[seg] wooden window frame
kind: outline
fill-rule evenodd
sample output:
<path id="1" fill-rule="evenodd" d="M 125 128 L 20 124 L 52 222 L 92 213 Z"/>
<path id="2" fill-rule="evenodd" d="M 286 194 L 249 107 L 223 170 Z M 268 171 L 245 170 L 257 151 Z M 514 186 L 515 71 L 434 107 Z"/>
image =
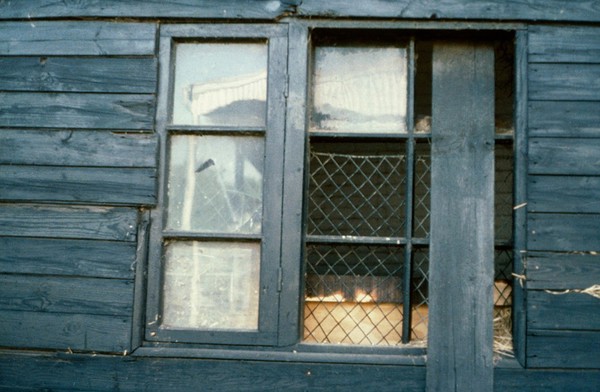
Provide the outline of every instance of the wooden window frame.
<path id="1" fill-rule="evenodd" d="M 172 355 L 199 358 L 218 358 L 326 362 L 399 364 L 425 365 L 426 349 L 407 346 L 392 347 L 307 344 L 301 342 L 302 329 L 303 257 L 304 193 L 297 190 L 305 187 L 307 132 L 306 104 L 308 92 L 310 39 L 311 32 L 314 28 L 393 30 L 405 31 L 408 38 L 412 32 L 453 30 L 465 27 L 461 24 L 449 22 L 323 21 L 285 20 L 279 24 L 163 25 L 160 29 L 160 68 L 156 128 L 161 138 L 158 207 L 151 213 L 145 306 L 146 320 L 140 314 L 139 329 L 146 333 L 140 336 L 138 355 Z M 278 41 L 276 52 L 270 51 L 269 64 L 278 64 L 278 74 L 269 76 L 270 86 L 272 77 L 282 83 L 283 90 L 271 110 L 281 111 L 276 137 L 280 152 L 276 159 L 278 166 L 266 170 L 281 170 L 281 187 L 264 191 L 279 194 L 279 215 L 281 219 L 281 230 L 274 240 L 281 246 L 269 253 L 269 262 L 262 267 L 271 271 L 268 281 L 277 286 L 277 298 L 271 298 L 271 315 L 273 320 L 265 334 L 239 332 L 185 331 L 181 334 L 166 333 L 158 328 L 156 316 L 160 311 L 162 227 L 164 202 L 167 148 L 166 136 L 169 132 L 194 133 L 210 133 L 211 129 L 195 129 L 191 127 L 172 127 L 168 125 L 168 110 L 170 105 L 171 47 L 178 40 L 231 40 L 264 38 Z M 467 29 L 491 31 L 503 30 L 515 32 L 515 59 L 514 160 L 514 205 L 520 205 L 526 201 L 526 135 L 526 33 L 524 24 L 510 24 L 472 23 Z M 524 287 L 516 279 L 513 294 L 514 350 L 519 363 L 525 367 L 525 324 Z M 514 224 L 515 229 L 513 270 L 518 274 L 522 273 L 526 234 L 526 208 L 515 209 Z M 269 101 L 274 92 L 270 88 Z"/>

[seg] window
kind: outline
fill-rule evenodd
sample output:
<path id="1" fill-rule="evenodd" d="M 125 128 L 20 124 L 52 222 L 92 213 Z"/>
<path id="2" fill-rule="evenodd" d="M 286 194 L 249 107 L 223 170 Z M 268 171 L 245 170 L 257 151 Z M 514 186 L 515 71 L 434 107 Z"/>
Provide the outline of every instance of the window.
<path id="1" fill-rule="evenodd" d="M 432 82 L 434 74 L 432 55 L 436 37 L 430 33 L 400 30 L 315 28 L 256 25 L 162 26 L 161 35 L 161 86 L 156 124 L 161 136 L 160 208 L 152 213 L 146 340 L 153 342 L 193 344 L 202 348 L 214 345 L 288 347 L 312 351 L 327 343 L 337 347 L 418 348 L 427 346 L 429 318 L 430 268 L 432 189 Z M 495 321 L 503 350 L 510 350 L 513 229 L 512 217 L 513 149 L 513 52 L 510 40 L 495 38 L 495 118 L 495 239 Z"/>
<path id="2" fill-rule="evenodd" d="M 171 26 L 162 29 L 162 61 L 170 66 L 163 69 L 161 83 L 164 97 L 159 106 L 159 127 L 162 137 L 161 209 L 153 216 L 151 259 L 158 261 L 150 271 L 147 339 L 153 341 L 200 343 L 270 344 L 276 339 L 277 321 L 272 315 L 277 313 L 281 206 L 281 198 L 276 191 L 282 182 L 283 102 L 286 41 L 283 28 L 260 26 L 241 28 L 234 32 L 224 26 L 203 28 Z"/>

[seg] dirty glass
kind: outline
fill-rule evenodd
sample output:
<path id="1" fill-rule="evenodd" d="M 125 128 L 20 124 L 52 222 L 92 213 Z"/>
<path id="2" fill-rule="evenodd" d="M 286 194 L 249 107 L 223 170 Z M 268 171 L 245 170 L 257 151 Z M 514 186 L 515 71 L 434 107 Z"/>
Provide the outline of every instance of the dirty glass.
<path id="1" fill-rule="evenodd" d="M 175 50 L 175 67 L 172 116 L 172 123 L 179 125 L 214 126 L 236 126 L 241 127 L 264 126 L 266 121 L 267 69 L 267 43 L 179 43 Z"/>
<path id="2" fill-rule="evenodd" d="M 310 130 L 315 131 L 366 132 L 378 133 L 387 132 L 406 132 L 407 92 L 407 52 L 405 48 L 394 47 L 319 46 L 315 48 L 312 80 L 313 86 L 313 99 L 310 120 Z"/>
<path id="3" fill-rule="evenodd" d="M 246 243 L 182 241 L 167 243 L 165 254 L 165 262 L 163 296 L 163 327 L 172 328 L 223 330 L 258 330 L 259 281 L 260 259 L 260 244 Z"/>
<path id="4" fill-rule="evenodd" d="M 170 139 L 170 154 L 168 183 L 167 230 L 201 233 L 249 234 L 260 234 L 262 215 L 262 193 L 264 146 L 263 137 L 245 136 L 213 136 L 173 135 Z"/>

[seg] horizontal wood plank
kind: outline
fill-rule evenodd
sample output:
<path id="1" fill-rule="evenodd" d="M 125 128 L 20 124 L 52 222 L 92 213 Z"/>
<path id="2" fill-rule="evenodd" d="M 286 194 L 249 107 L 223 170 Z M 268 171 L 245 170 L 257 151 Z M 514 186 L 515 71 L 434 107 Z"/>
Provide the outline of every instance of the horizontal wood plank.
<path id="1" fill-rule="evenodd" d="M 573 252 L 574 251 L 596 251 L 600 250 L 600 215 L 596 214 L 562 214 L 530 213 L 528 216 L 528 250 Z"/>
<path id="2" fill-rule="evenodd" d="M 14 348 L 28 348 L 89 351 L 100 352 L 123 352 L 130 349 L 131 325 L 131 318 L 119 316 L 53 313 L 0 310 L 1 329 L 0 338 L 0 346 Z"/>
<path id="3" fill-rule="evenodd" d="M 38 238 L 16 237 L 0 237 L 0 273 L 11 273 L 80 276 L 108 278 L 133 279 L 136 257 L 136 242 L 99 241 L 93 240 L 61 240 Z"/>
<path id="4" fill-rule="evenodd" d="M 596 139 L 538 138 L 531 138 L 529 141 L 529 174 L 574 175 L 600 175 L 600 138 Z"/>
<path id="5" fill-rule="evenodd" d="M 441 2 L 430 0 L 421 0 L 413 1 L 407 0 L 395 1 L 377 0 L 353 2 L 350 3 L 344 0 L 330 0 L 325 2 L 321 0 L 303 0 L 298 8 L 298 13 L 307 16 L 348 17 L 355 16 L 396 17 L 438 19 L 487 19 L 496 20 L 500 19 L 523 20 L 600 20 L 600 7 L 593 1 L 580 2 L 577 7 L 568 7 L 561 0 L 535 0 L 526 2 L 497 0 L 489 1 L 469 1 L 453 0 Z"/>
<path id="6" fill-rule="evenodd" d="M 157 197 L 156 182 L 156 170 L 151 168 L 120 168 L 29 166 L 0 166 L 0 200 L 7 201 L 57 203 L 65 202 L 83 204 L 122 205 L 155 205 Z"/>
<path id="7" fill-rule="evenodd" d="M 47 206 L 0 204 L 0 236 L 59 238 L 90 239 L 126 241 L 136 241 L 137 209 L 121 207 L 86 207 L 64 206 Z"/>
<path id="8" fill-rule="evenodd" d="M 14 390 L 19 388 L 37 390 L 44 389 L 63 390 L 110 391 L 141 391 L 150 389 L 173 392 L 195 390 L 224 392 L 229 391 L 335 391 L 368 389 L 375 385 L 378 391 L 425 391 L 425 367 L 358 365 L 245 361 L 209 361 L 175 358 L 154 358 L 113 356 L 58 353 L 37 353 L 0 350 L 0 389 Z M 546 392 L 591 391 L 600 383 L 600 371 L 592 370 L 502 368 L 496 367 L 494 373 L 494 390 L 503 392 L 542 391 Z"/>
<path id="9" fill-rule="evenodd" d="M 528 119 L 529 133 L 530 137 L 600 137 L 600 102 L 539 101 L 531 101 L 528 105 Z"/>
<path id="10" fill-rule="evenodd" d="M 600 299 L 594 297 L 588 294 L 571 291 L 549 290 L 547 291 L 529 290 L 527 296 L 527 322 L 528 328 L 539 330 L 547 329 L 552 330 L 596 330 L 600 331 Z"/>
<path id="11" fill-rule="evenodd" d="M 0 75 L 0 90 L 5 91 L 89 92 L 136 93 L 154 93 L 156 89 L 156 76 L 157 62 L 155 58 L 84 57 L 79 58 L 69 57 L 0 57 L 0 67 L 3 71 Z"/>
<path id="12" fill-rule="evenodd" d="M 578 176 L 539 176 L 535 175 L 528 178 L 528 201 L 527 210 L 533 212 L 563 212 L 586 213 L 600 213 L 600 177 Z"/>
<path id="13" fill-rule="evenodd" d="M 584 289 L 600 283 L 600 253 L 562 253 L 530 252 L 527 256 L 527 287 L 530 289 L 546 289 L 555 290 L 578 289 Z"/>
<path id="14" fill-rule="evenodd" d="M 116 23 L 108 21 L 29 21 L 27 22 L 6 22 L 0 24 L 0 55 L 130 55 L 153 55 L 155 51 L 156 24 L 148 23 Z M 35 8 L 30 2 L 24 3 L 20 1 L 22 10 L 27 14 L 22 17 L 30 19 Z M 0 6 L 0 15 L 7 16 L 6 12 L 17 4 L 3 2 Z M 62 9 L 70 8 L 74 10 L 78 8 L 66 3 Z"/>
<path id="15" fill-rule="evenodd" d="M 10 93 L 0 93 L 0 127 L 74 128 L 133 130 L 153 130 L 154 108 L 154 96 L 149 94 L 103 94 L 81 93 Z"/>
<path id="16" fill-rule="evenodd" d="M 583 369 L 587 368 L 600 369 L 600 363 L 600 332 L 596 331 L 547 331 L 529 330 L 529 335 L 527 338 L 527 363 L 529 367 L 558 368 L 574 368 Z"/>
<path id="17" fill-rule="evenodd" d="M 263 0 L 244 1 L 230 0 L 179 0 L 165 0 L 148 2 L 144 0 L 88 0 L 79 3 L 75 6 L 68 2 L 53 0 L 29 0 L 27 5 L 20 2 L 12 3 L 0 3 L 0 19 L 23 18 L 72 17 L 161 17 L 178 18 L 237 19 L 241 18 L 256 19 L 274 19 L 294 9 L 293 5 L 300 0 L 285 0 L 281 1 Z"/>
<path id="18" fill-rule="evenodd" d="M 133 281 L 129 280 L 67 277 L 8 275 L 0 275 L 0 310 L 6 310 L 57 313 L 106 315 L 121 316 L 131 316 L 133 297 Z M 111 331 L 106 331 L 108 335 Z"/>
<path id="19" fill-rule="evenodd" d="M 534 64 L 530 66 L 528 71 L 529 81 L 528 89 L 529 99 L 534 100 L 581 101 L 600 101 L 600 64 L 564 64 Z M 600 61 L 600 57 L 595 61 Z"/>
<path id="20" fill-rule="evenodd" d="M 158 138 L 156 134 L 140 133 L 114 133 L 109 131 L 65 130 L 58 131 L 52 130 L 14 130 L 6 129 L 0 131 L 0 164 L 27 165 L 106 167 L 144 167 L 151 168 L 157 166 L 157 158 Z"/>
<path id="21" fill-rule="evenodd" d="M 600 55 L 600 40 L 597 39 L 600 34 L 600 27 L 583 26 L 571 27 L 541 26 L 532 26 L 529 30 L 529 34 L 528 57 L 530 62 L 549 62 L 554 63 L 558 62 L 571 63 L 596 63 Z M 550 6 L 545 10 L 549 13 Z M 589 7 L 593 2 L 587 2 Z M 595 8 L 600 8 L 597 2 Z"/>

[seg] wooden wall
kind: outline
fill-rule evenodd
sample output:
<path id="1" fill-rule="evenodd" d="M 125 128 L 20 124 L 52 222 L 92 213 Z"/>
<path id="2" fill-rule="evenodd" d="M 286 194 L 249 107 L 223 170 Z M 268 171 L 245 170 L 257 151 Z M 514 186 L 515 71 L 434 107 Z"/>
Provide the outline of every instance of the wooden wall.
<path id="1" fill-rule="evenodd" d="M 600 27 L 561 27 L 537 26 L 530 28 L 528 62 L 529 120 L 528 209 L 527 298 L 527 365 L 533 367 L 600 368 L 600 299 L 578 291 L 600 284 Z"/>
<path id="2" fill-rule="evenodd" d="M 0 129 L 0 302 L 0 347 L 120 352 L 131 350 L 134 274 L 140 208 L 154 205 L 156 200 L 156 159 L 157 139 L 153 132 L 157 63 L 155 53 L 156 26 L 152 24 L 92 22 L 8 22 L 0 24 Z"/>
<path id="3" fill-rule="evenodd" d="M 594 390 L 600 383 L 600 300 L 577 292 L 600 282 L 600 214 L 600 3 L 596 1 L 567 2 L 555 0 L 515 1 L 385 1 L 355 2 L 303 0 L 241 2 L 233 0 L 126 1 L 75 1 L 39 0 L 24 2 L 0 1 L 0 390 L 138 390 L 185 391 L 193 385 L 204 390 L 345 390 L 362 386 L 380 390 L 422 391 L 425 387 L 425 366 L 327 364 L 312 362 L 242 361 L 123 356 L 135 346 L 135 318 L 136 278 L 136 263 L 140 256 L 142 216 L 156 204 L 157 138 L 153 131 L 157 84 L 156 30 L 164 17 L 169 21 L 215 19 L 275 20 L 284 16 L 408 18 L 417 19 L 556 21 L 587 22 L 569 25 L 531 24 L 528 36 L 528 137 L 526 288 L 527 299 L 526 350 L 527 370 L 517 366 L 495 368 L 495 390 L 531 391 Z"/>

